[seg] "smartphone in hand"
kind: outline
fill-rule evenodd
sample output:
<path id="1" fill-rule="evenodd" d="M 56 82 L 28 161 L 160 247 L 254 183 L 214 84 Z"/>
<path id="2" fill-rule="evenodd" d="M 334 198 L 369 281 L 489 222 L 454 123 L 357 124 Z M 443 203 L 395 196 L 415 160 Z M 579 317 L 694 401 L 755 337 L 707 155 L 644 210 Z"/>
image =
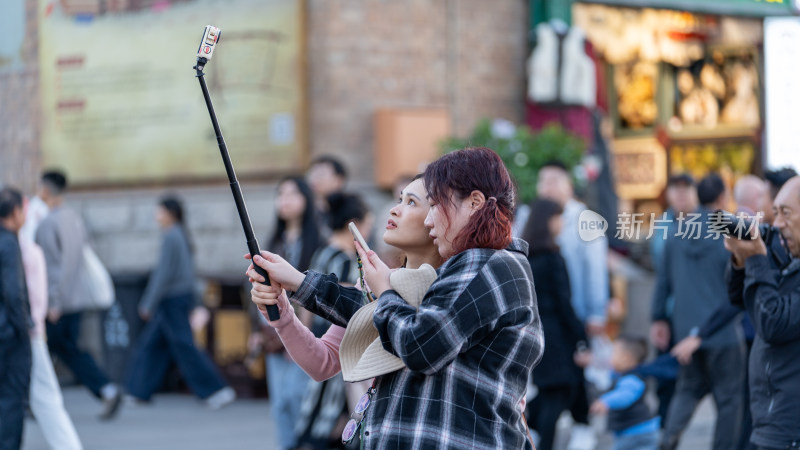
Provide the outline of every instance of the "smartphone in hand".
<path id="1" fill-rule="evenodd" d="M 366 253 L 371 251 L 367 244 L 354 222 L 350 222 L 348 225 L 350 231 L 354 237 L 359 243 Z"/>

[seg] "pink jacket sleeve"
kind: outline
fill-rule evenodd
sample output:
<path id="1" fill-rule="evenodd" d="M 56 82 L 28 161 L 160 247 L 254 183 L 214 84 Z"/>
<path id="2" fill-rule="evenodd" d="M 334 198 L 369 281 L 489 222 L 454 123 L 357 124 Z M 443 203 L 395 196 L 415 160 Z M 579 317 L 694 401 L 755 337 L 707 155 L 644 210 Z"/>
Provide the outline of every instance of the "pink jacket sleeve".
<path id="1" fill-rule="evenodd" d="M 275 328 L 288 353 L 297 364 L 310 376 L 316 381 L 322 381 L 332 377 L 341 371 L 339 356 L 339 347 L 346 329 L 333 324 L 321 338 L 316 338 L 312 332 L 300 322 L 289 303 L 285 295 L 280 295 L 278 304 L 280 319 L 276 321 L 270 321 L 266 313 L 262 311 L 262 314 L 270 325 Z"/>
<path id="2" fill-rule="evenodd" d="M 48 288 L 47 284 L 45 258 L 42 249 L 35 243 L 26 239 L 20 239 L 19 242 L 22 255 L 31 313 L 34 324 L 34 328 L 31 332 L 32 336 L 43 337 L 45 333 L 44 322 L 48 307 Z"/>

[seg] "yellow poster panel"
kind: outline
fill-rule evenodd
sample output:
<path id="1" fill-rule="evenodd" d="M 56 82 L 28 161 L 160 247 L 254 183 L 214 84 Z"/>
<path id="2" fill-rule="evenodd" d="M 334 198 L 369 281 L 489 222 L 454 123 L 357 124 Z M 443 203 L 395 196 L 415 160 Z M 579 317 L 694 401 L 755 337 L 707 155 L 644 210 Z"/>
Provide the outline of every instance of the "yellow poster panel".
<path id="1" fill-rule="evenodd" d="M 300 167 L 304 150 L 302 1 L 293 0 L 39 0 L 43 166 L 65 169 L 71 180 L 79 184 L 117 184 L 218 179 L 226 176 L 209 116 L 193 67 L 202 33 L 208 23 L 223 30 L 219 44 L 205 70 L 211 97 L 237 173 L 241 176 L 283 172 Z"/>

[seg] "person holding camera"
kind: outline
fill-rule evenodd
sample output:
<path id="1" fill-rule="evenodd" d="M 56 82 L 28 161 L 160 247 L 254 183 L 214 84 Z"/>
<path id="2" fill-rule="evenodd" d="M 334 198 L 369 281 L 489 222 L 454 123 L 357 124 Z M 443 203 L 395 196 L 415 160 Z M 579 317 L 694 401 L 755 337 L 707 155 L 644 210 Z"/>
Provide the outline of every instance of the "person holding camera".
<path id="1" fill-rule="evenodd" d="M 784 184 L 774 201 L 774 227 L 778 229 L 793 260 L 782 270 L 771 265 L 766 245 L 762 239 L 726 239 L 725 248 L 732 253 L 731 266 L 728 275 L 728 288 L 732 303 L 743 302 L 755 326 L 756 334 L 749 363 L 750 404 L 753 423 L 751 442 L 762 450 L 800 447 L 800 384 L 797 380 L 800 373 L 800 305 L 800 177 L 794 177 Z"/>

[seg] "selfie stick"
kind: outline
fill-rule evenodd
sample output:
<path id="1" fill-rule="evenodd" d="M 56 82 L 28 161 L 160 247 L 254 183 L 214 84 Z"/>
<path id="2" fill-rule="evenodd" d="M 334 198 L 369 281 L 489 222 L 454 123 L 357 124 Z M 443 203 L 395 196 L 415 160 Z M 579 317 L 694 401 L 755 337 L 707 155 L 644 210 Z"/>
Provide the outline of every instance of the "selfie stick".
<path id="1" fill-rule="evenodd" d="M 221 35 L 220 29 L 209 25 L 205 28 L 197 55 L 197 63 L 194 68 L 202 90 L 206 105 L 208 109 L 230 185 L 238 213 L 246 238 L 248 250 L 252 258 L 261 253 L 256 239 L 253 230 L 243 197 L 224 139 L 220 130 L 204 77 L 203 69 L 212 55 Z M 280 318 L 278 307 L 274 305 L 267 305 L 267 312 L 270 320 L 275 321 Z M 257 273 L 265 278 L 264 284 L 271 285 L 268 273 L 254 262 L 253 265 Z"/>

